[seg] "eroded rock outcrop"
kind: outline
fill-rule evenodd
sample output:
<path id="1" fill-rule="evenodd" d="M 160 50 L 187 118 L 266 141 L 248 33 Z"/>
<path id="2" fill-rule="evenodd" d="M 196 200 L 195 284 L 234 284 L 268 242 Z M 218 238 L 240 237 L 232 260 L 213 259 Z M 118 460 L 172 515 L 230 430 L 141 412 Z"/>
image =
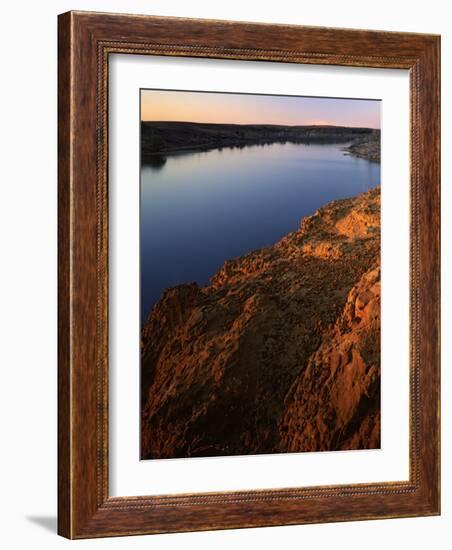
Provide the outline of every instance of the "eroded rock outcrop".
<path id="1" fill-rule="evenodd" d="M 350 292 L 342 313 L 334 325 L 324 332 L 321 345 L 310 357 L 307 366 L 295 381 L 285 400 L 285 414 L 281 425 L 282 445 L 287 451 L 378 448 L 380 443 L 380 268 L 377 264 L 363 275 Z"/>
<path id="2" fill-rule="evenodd" d="M 380 130 L 373 130 L 370 132 L 360 136 L 353 140 L 352 144 L 345 149 L 354 156 L 355 156 L 367 159 L 376 162 L 380 162 L 381 158 L 381 135 Z"/>
<path id="3" fill-rule="evenodd" d="M 194 283 L 168 289 L 154 308 L 142 332 L 142 458 L 160 458 L 365 448 L 376 448 L 379 444 L 379 306 L 380 196 L 378 188 L 354 198 L 332 202 L 301 222 L 300 228 L 272 246 L 226 262 L 206 287 L 200 288 Z"/>

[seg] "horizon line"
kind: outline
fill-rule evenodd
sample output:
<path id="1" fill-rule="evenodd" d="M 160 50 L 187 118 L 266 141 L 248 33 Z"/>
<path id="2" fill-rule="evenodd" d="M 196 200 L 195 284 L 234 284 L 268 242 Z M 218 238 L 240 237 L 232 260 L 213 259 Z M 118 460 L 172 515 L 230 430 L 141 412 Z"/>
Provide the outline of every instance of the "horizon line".
<path id="1" fill-rule="evenodd" d="M 350 126 L 331 124 L 286 124 L 266 123 L 262 122 L 256 123 L 251 122 L 247 123 L 235 122 L 206 122 L 190 120 L 158 120 L 140 119 L 140 122 L 172 124 L 191 124 L 214 125 L 221 125 L 226 126 L 230 125 L 243 126 L 263 126 L 286 127 L 313 127 L 336 128 L 353 128 L 360 129 L 381 130 L 381 127 L 363 126 L 356 126 L 350 125 Z"/>

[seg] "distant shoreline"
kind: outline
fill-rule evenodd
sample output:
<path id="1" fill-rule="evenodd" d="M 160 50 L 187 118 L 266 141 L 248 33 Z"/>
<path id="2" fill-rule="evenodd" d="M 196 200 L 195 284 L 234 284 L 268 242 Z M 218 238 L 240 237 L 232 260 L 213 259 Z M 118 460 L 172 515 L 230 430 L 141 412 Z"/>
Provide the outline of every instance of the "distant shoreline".
<path id="1" fill-rule="evenodd" d="M 146 164 L 152 164 L 160 158 L 170 154 L 181 152 L 198 152 L 226 148 L 241 148 L 253 145 L 263 145 L 277 143 L 342 143 L 353 142 L 346 150 L 351 154 L 371 160 L 379 161 L 380 130 L 365 128 L 330 126 L 299 126 L 222 124 L 179 122 L 141 122 L 141 159 Z"/>

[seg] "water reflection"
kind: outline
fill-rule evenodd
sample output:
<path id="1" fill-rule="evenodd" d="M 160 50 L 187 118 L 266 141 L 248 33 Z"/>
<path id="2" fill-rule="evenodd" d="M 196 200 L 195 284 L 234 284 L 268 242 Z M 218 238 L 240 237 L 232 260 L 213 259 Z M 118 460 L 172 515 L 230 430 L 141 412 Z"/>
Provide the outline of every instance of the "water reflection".
<path id="1" fill-rule="evenodd" d="M 155 170 L 160 170 L 166 164 L 167 160 L 166 156 L 158 154 L 153 154 L 155 155 L 150 155 L 145 158 L 142 162 L 143 166 L 148 166 L 152 169 Z"/>

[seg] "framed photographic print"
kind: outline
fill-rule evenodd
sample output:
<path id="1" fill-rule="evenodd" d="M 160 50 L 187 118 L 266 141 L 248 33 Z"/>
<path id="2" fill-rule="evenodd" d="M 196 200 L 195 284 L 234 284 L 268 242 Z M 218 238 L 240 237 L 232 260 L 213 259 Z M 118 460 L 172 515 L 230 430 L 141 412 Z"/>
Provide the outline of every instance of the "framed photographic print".
<path id="1" fill-rule="evenodd" d="M 59 19 L 59 534 L 76 538 L 432 515 L 440 513 L 439 453 L 439 36 L 81 12 L 68 12 Z"/>

